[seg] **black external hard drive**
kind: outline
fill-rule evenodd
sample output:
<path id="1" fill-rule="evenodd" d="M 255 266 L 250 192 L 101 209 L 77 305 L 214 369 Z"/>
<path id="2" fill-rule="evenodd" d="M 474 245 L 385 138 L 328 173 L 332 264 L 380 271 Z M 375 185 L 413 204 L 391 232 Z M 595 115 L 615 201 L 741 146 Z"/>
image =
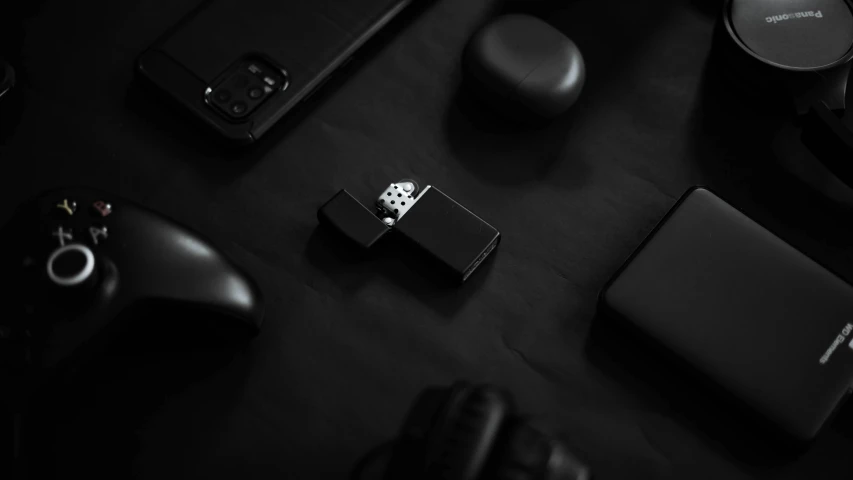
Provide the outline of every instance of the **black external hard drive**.
<path id="1" fill-rule="evenodd" d="M 611 280 L 600 295 L 601 312 L 627 321 L 719 386 L 802 444 L 814 438 L 853 387 L 853 287 L 704 188 L 694 188 L 686 193 Z"/>

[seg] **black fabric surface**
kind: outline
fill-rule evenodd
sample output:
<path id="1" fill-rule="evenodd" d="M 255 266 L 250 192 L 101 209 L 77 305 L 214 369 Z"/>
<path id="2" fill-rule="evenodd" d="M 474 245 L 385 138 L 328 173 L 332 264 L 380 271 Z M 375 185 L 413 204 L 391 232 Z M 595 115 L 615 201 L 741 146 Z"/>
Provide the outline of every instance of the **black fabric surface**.
<path id="1" fill-rule="evenodd" d="M 345 478 L 363 455 L 395 434 L 411 401 L 422 388 L 463 378 L 505 386 L 541 428 L 564 439 L 603 479 L 833 479 L 849 477 L 849 453 L 853 444 L 853 415 L 844 410 L 803 456 L 765 455 L 742 427 L 644 346 L 606 327 L 595 329 L 598 290 L 688 187 L 703 183 L 786 240 L 849 279 L 853 278 L 851 208 L 820 194 L 782 168 L 758 126 L 769 123 L 763 113 L 738 100 L 712 78 L 708 66 L 715 1 L 613 1 L 515 2 L 441 0 L 393 25 L 308 107 L 249 150 L 234 153 L 215 146 L 156 98 L 131 87 L 135 56 L 194 6 L 197 0 L 45 2 L 25 23 L 20 69 L 27 101 L 18 126 L 2 149 L 0 220 L 8 219 L 17 203 L 46 188 L 73 184 L 103 188 L 152 208 L 202 233 L 254 275 L 266 294 L 267 314 L 262 333 L 242 354 L 186 381 L 178 374 L 191 365 L 211 364 L 201 352 L 158 346 L 171 332 L 160 325 L 141 345 L 114 350 L 72 399 L 55 399 L 68 408 L 56 425 L 58 478 L 97 473 L 117 478 Z M 343 187 L 367 202 L 391 182 L 405 177 L 436 186 L 501 230 L 504 239 L 496 253 L 462 288 L 445 288 L 423 275 L 393 247 L 365 259 L 316 225 L 316 209 Z M 571 113 L 546 126 L 526 127 L 504 123 L 461 89 L 459 58 L 472 31 L 502 9 L 534 12 L 572 38 L 586 56 L 587 86 Z"/>

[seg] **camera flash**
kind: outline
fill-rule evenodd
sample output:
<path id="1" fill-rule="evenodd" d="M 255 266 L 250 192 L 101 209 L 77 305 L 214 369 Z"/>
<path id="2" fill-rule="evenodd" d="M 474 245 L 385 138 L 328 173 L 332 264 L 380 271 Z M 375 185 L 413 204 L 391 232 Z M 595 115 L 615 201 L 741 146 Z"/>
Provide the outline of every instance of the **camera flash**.
<path id="1" fill-rule="evenodd" d="M 268 94 L 271 93 L 273 89 L 271 87 L 267 86 L 264 87 L 264 92 Z"/>
<path id="2" fill-rule="evenodd" d="M 270 77 L 264 77 L 264 81 L 270 86 L 274 86 L 275 84 L 275 80 Z"/>

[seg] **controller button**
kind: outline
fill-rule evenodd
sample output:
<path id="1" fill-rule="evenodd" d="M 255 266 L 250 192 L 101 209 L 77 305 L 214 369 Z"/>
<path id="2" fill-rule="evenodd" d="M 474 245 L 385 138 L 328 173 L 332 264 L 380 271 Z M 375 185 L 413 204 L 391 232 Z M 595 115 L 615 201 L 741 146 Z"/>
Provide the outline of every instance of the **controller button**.
<path id="1" fill-rule="evenodd" d="M 92 240 L 92 242 L 95 246 L 99 245 L 102 240 L 106 240 L 108 237 L 108 232 L 107 227 L 99 225 L 97 226 L 93 226 L 89 228 L 89 232 Z"/>
<path id="2" fill-rule="evenodd" d="M 58 216 L 63 217 L 73 216 L 77 208 L 77 204 L 73 201 L 66 198 L 54 205 L 54 211 Z"/>
<path id="3" fill-rule="evenodd" d="M 51 281 L 56 285 L 63 287 L 72 287 L 80 285 L 92 278 L 95 271 L 95 258 L 91 250 L 87 247 L 81 244 L 70 244 L 61 247 L 54 251 L 47 260 L 47 274 Z"/>
<path id="4" fill-rule="evenodd" d="M 110 203 L 100 200 L 93 202 L 90 209 L 93 215 L 99 216 L 101 218 L 109 216 L 112 212 L 112 206 Z"/>
<path id="5" fill-rule="evenodd" d="M 66 229 L 61 226 L 57 226 L 55 230 L 53 230 L 52 235 L 57 238 L 61 247 L 65 246 L 67 242 L 73 241 L 73 233 L 71 229 Z"/>

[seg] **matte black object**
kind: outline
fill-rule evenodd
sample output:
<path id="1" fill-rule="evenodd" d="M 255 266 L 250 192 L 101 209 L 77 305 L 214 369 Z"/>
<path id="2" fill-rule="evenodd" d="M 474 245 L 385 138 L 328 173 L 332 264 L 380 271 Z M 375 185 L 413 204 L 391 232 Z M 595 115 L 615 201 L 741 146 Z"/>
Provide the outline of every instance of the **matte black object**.
<path id="1" fill-rule="evenodd" d="M 522 478 L 530 480 L 588 480 L 592 478 L 589 468 L 576 458 L 563 443 L 536 430 L 517 415 L 509 395 L 500 389 L 486 385 L 475 386 L 459 381 L 450 388 L 428 388 L 417 398 L 409 412 L 395 444 L 384 480 L 429 480 L 433 479 L 478 480 Z"/>
<path id="2" fill-rule="evenodd" d="M 465 282 L 501 242 L 500 232 L 481 218 L 436 188 L 428 185 L 421 193 L 408 196 L 409 205 L 396 205 L 403 210 L 396 210 L 389 204 L 390 210 L 385 210 L 379 203 L 374 213 L 343 189 L 318 210 L 318 220 L 365 249 L 369 249 L 388 233 L 394 232 L 392 237 L 414 246 L 417 251 L 428 256 L 430 265 L 442 276 L 459 283 Z M 386 192 L 390 195 L 397 192 L 398 184 L 391 184 Z"/>
<path id="3" fill-rule="evenodd" d="M 805 444 L 814 437 L 853 387 L 853 287 L 753 221 L 706 189 L 696 187 L 685 194 L 607 285 L 601 295 L 601 310 L 633 325 L 749 407 L 754 412 L 789 435 L 794 444 Z"/>
<path id="4" fill-rule="evenodd" d="M 549 24 L 532 16 L 517 14 L 510 14 L 496 18 L 477 32 L 466 46 L 463 63 L 469 82 L 476 89 L 481 89 L 486 101 L 505 111 L 532 115 L 537 117 L 552 118 L 562 114 L 573 105 L 581 93 L 585 80 L 585 65 L 580 50 L 571 40 Z"/>
<path id="5" fill-rule="evenodd" d="M 395 230 L 404 238 L 427 254 L 452 277 L 463 283 L 500 243 L 500 235 L 499 231 L 435 187 L 427 186 L 419 196 L 414 207 L 396 223 Z"/>
<path id="6" fill-rule="evenodd" d="M 318 220 L 323 224 L 332 227 L 339 233 L 349 238 L 359 246 L 365 249 L 370 248 L 391 230 L 390 226 L 383 222 L 377 215 L 362 204 L 345 190 L 341 190 L 318 210 Z"/>
<path id="7" fill-rule="evenodd" d="M 715 33 L 715 51 L 725 65 L 726 74 L 738 85 L 744 88 L 752 100 L 771 110 L 785 110 L 798 117 L 803 142 L 830 171 L 849 186 L 853 186 L 853 135 L 840 120 L 845 108 L 846 90 L 853 52 L 853 12 L 847 0 L 726 0 Z"/>
<path id="8" fill-rule="evenodd" d="M 249 143 L 258 139 L 273 125 L 316 90 L 363 45 L 414 0 L 375 0 L 317 2 L 298 0 L 218 0 L 205 2 L 185 18 L 138 59 L 137 72 L 227 139 L 236 143 Z"/>

